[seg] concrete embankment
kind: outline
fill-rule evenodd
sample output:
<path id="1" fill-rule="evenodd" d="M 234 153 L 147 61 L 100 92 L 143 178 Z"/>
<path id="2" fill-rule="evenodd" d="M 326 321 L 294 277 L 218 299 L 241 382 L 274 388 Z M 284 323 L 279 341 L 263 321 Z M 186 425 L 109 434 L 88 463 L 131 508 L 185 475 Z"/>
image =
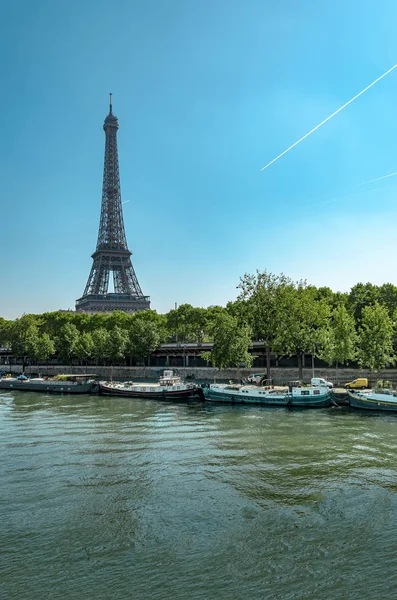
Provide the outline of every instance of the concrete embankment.
<path id="1" fill-rule="evenodd" d="M 94 373 L 101 379 L 130 380 L 140 379 L 157 380 L 164 371 L 164 367 L 145 367 L 97 366 L 89 365 L 88 367 L 64 365 L 31 365 L 25 368 L 25 374 L 33 374 L 50 375 L 73 373 L 77 374 Z M 314 376 L 324 378 L 334 383 L 335 388 L 343 388 L 344 384 L 358 377 L 368 377 L 370 387 L 374 386 L 379 379 L 391 381 L 394 387 L 397 387 L 397 369 L 390 369 L 375 373 L 366 370 L 325 368 L 315 370 Z M 210 367 L 185 368 L 175 367 L 168 367 L 183 378 L 189 378 L 201 381 L 227 381 L 231 380 L 238 381 L 253 373 L 264 372 L 264 369 L 225 369 L 220 371 Z M 288 382 L 298 380 L 298 368 L 276 367 L 271 370 L 273 385 L 284 385 Z M 312 369 L 306 368 L 303 371 L 303 382 L 308 384 L 313 376 Z M 12 365 L 11 369 L 12 373 L 21 373 L 22 365 Z M 3 369 L 10 367 L 3 365 Z"/>

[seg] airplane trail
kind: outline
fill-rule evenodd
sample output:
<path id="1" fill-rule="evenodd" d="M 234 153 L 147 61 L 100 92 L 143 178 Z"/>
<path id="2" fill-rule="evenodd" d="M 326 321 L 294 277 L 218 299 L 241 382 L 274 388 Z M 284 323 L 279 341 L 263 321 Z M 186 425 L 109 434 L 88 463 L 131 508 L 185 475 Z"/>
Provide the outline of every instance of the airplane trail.
<path id="1" fill-rule="evenodd" d="M 364 186 L 363 185 L 378 181 L 391 177 L 396 176 L 397 174 L 397 172 L 393 172 L 393 173 L 388 174 L 380 177 L 365 181 L 358 184 L 357 183 L 356 187 Z"/>
<path id="2" fill-rule="evenodd" d="M 389 69 L 352 98 L 321 122 L 288 148 L 267 164 L 259 171 L 263 171 L 266 169 L 300 143 L 317 130 L 323 125 L 335 116 L 344 109 L 350 104 L 391 72 L 397 67 L 397 63 Z"/>
<path id="3" fill-rule="evenodd" d="M 382 189 L 382 188 L 379 187 L 374 189 L 363 192 L 359 194 L 350 194 L 342 196 L 335 197 L 325 201 L 321 202 L 317 202 L 312 206 L 317 206 L 324 205 L 344 200 L 352 199 L 360 197 L 364 195 L 371 194 Z"/>

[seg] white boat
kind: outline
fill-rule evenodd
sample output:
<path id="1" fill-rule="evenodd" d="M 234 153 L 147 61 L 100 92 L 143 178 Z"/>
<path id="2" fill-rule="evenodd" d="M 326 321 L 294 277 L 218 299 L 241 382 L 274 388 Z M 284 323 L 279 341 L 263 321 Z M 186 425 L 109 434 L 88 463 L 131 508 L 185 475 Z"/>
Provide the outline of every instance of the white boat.
<path id="1" fill-rule="evenodd" d="M 165 370 L 157 383 L 139 383 L 127 382 L 123 383 L 117 382 L 99 382 L 99 393 L 103 395 L 164 400 L 185 400 L 193 397 L 197 397 L 203 400 L 203 392 L 200 386 L 196 384 L 182 381 L 180 377 L 174 374 L 172 370 Z"/>
<path id="2" fill-rule="evenodd" d="M 214 383 L 203 389 L 205 399 L 212 402 L 255 404 L 294 407 L 324 407 L 336 404 L 333 400 L 332 393 L 327 387 L 303 386 L 291 387 L 280 387 L 231 384 L 218 384 Z"/>

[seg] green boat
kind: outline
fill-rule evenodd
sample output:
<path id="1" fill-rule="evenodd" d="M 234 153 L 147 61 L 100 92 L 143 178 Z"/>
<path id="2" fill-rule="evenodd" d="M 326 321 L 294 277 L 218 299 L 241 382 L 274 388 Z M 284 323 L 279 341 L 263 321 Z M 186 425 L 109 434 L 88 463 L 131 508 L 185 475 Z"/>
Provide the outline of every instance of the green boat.
<path id="1" fill-rule="evenodd" d="M 397 411 L 397 392 L 389 390 L 378 391 L 374 390 L 364 391 L 354 391 L 348 390 L 349 402 L 351 407 L 360 409 L 382 411 Z"/>
<path id="2" fill-rule="evenodd" d="M 331 391 L 326 387 L 303 386 L 297 387 L 274 387 L 270 386 L 264 387 L 252 385 L 226 384 L 218 384 L 214 383 L 203 389 L 206 401 L 214 402 L 252 404 L 292 407 L 317 408 L 327 407 L 335 404 Z"/>

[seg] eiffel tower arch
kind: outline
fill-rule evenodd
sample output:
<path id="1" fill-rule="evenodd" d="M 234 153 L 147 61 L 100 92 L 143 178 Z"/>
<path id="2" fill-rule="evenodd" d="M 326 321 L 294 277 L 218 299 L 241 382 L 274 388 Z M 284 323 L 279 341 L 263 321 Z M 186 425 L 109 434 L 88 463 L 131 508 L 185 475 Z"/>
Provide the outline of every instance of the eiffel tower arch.
<path id="1" fill-rule="evenodd" d="M 133 312 L 150 309 L 150 297 L 144 296 L 136 276 L 131 260 L 132 253 L 127 246 L 123 217 L 120 184 L 117 143 L 118 118 L 112 114 L 112 94 L 110 94 L 110 109 L 103 126 L 106 135 L 102 199 L 100 221 L 96 250 L 92 255 L 93 263 L 84 292 L 82 297 L 76 300 L 76 311 L 87 312 L 111 312 L 115 310 L 120 310 L 126 312 Z M 113 276 L 114 292 L 108 292 L 110 272 Z"/>

